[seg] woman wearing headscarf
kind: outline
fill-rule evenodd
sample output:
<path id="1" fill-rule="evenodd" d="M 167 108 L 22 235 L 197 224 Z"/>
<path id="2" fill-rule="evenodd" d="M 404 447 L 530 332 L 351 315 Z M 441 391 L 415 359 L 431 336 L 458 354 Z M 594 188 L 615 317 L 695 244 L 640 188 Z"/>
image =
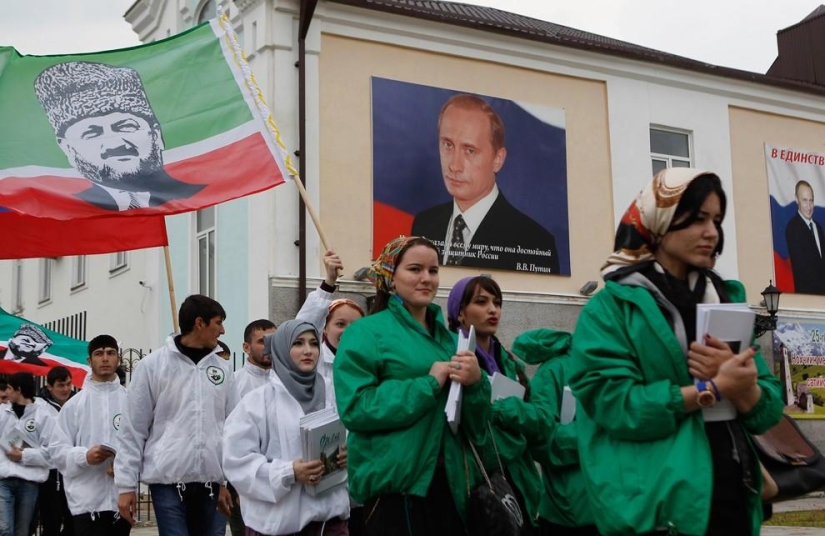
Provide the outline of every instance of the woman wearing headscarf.
<path id="1" fill-rule="evenodd" d="M 745 302 L 744 288 L 738 281 L 724 281 L 711 269 L 723 245 L 722 223 L 726 209 L 726 197 L 718 177 L 712 173 L 675 167 L 658 173 L 633 202 L 617 228 L 615 251 L 601 271 L 606 287 L 591 298 L 579 317 L 573 340 L 573 372 L 570 385 L 584 412 L 578 415 L 580 458 L 600 533 L 607 535 L 659 533 L 693 535 L 758 536 L 762 513 L 760 502 L 761 474 L 748 434 L 762 433 L 780 420 L 782 409 L 778 380 L 771 374 L 756 346 L 736 354 L 721 340 L 695 332 L 697 303 Z"/>
<path id="2" fill-rule="evenodd" d="M 450 291 L 447 304 L 448 324 L 451 331 L 468 335 L 471 326 L 474 327 L 477 345 L 475 353 L 481 367 L 491 378 L 497 372 L 528 387 L 528 382 L 523 365 L 508 352 L 496 337 L 501 316 L 503 299 L 501 287 L 489 276 L 473 276 L 460 279 Z M 518 417 L 505 419 L 495 418 L 503 402 L 508 405 L 526 403 L 522 400 L 511 398 L 493 401 L 492 411 L 495 448 L 501 460 L 507 480 L 511 483 L 523 513 L 526 528 L 537 525 L 541 492 L 541 478 L 528 447 L 528 442 L 523 432 L 523 424 Z M 494 456 L 487 470 L 497 470 L 498 460 Z M 524 396 L 529 399 L 529 392 Z"/>
<path id="3" fill-rule="evenodd" d="M 474 464 L 465 464 L 462 436 L 483 446 L 490 406 L 490 387 L 483 375 L 475 355 L 467 351 L 456 353 L 456 338 L 444 324 L 440 308 L 433 302 L 439 283 L 439 253 L 430 241 L 419 237 L 399 237 L 386 245 L 370 270 L 377 292 L 371 314 L 349 326 L 340 343 L 334 364 L 334 381 L 341 418 L 348 430 L 348 468 L 350 491 L 354 499 L 364 505 L 366 534 L 386 536 L 431 536 L 463 534 L 468 489 L 481 481 Z M 444 412 L 449 389 L 448 380 L 464 385 L 460 435 L 452 435 Z"/>
<path id="4" fill-rule="evenodd" d="M 227 419 L 223 439 L 223 459 L 225 475 L 238 492 L 248 536 L 283 535 L 320 536 L 344 536 L 348 534 L 346 520 L 349 514 L 349 498 L 346 486 L 336 486 L 315 497 L 306 492 L 305 485 L 316 485 L 325 471 L 320 460 L 302 460 L 302 444 L 299 423 L 302 416 L 336 405 L 332 385 L 316 372 L 319 353 L 318 335 L 312 324 L 298 320 L 290 320 L 282 324 L 276 332 L 265 337 L 265 345 L 272 358 L 272 370 L 268 384 L 255 389 L 246 395 Z M 346 451 L 338 459 L 339 465 L 346 465 Z"/>

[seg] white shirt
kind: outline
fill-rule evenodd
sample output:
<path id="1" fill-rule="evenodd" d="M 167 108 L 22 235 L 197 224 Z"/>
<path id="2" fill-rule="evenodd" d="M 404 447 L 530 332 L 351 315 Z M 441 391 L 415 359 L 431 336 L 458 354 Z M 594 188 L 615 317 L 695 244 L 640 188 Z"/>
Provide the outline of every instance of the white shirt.
<path id="1" fill-rule="evenodd" d="M 149 207 L 149 201 L 151 194 L 149 191 L 138 192 L 131 192 L 101 185 L 96 183 L 100 187 L 104 189 L 115 201 L 118 206 L 118 211 L 123 211 L 129 209 L 131 199 L 129 194 L 132 193 L 136 199 L 141 208 L 145 208 Z"/>
<path id="2" fill-rule="evenodd" d="M 108 382 L 92 381 L 90 372 L 84 383 L 83 389 L 65 403 L 57 418 L 52 441 L 49 447 L 49 453 L 56 467 L 63 475 L 67 502 L 72 515 L 109 511 L 117 512 L 118 492 L 113 478 L 106 473 L 112 463 L 111 459 L 97 465 L 89 465 L 85 456 L 91 447 L 102 444 L 116 446 L 122 411 L 126 404 L 126 389 L 120 385 L 118 377 Z"/>
<path id="3" fill-rule="evenodd" d="M 811 219 L 807 219 L 800 211 L 799 213 L 800 217 L 802 218 L 805 224 L 808 228 L 813 230 L 813 234 L 815 238 L 815 240 L 820 256 L 822 255 L 822 251 L 821 247 L 819 234 L 817 230 L 817 226 L 815 222 Z"/>
<path id="4" fill-rule="evenodd" d="M 225 419 L 237 404 L 238 396 L 230 364 L 213 352 L 199 361 L 197 365 L 178 350 L 172 337 L 168 337 L 165 345 L 142 359 L 135 368 L 127 392 L 127 401 L 122 416 L 114 468 L 116 484 L 120 494 L 136 491 L 138 473 L 143 483 L 167 484 L 223 481 L 223 472 L 221 466 L 221 441 Z"/>
<path id="5" fill-rule="evenodd" d="M 242 368 L 234 373 L 235 383 L 239 399 L 241 399 L 247 394 L 253 390 L 268 383 L 268 377 L 270 373 L 270 369 L 264 369 L 252 363 L 247 360 Z"/>
<path id="6" fill-rule="evenodd" d="M 227 477 L 239 494 L 242 513 L 245 525 L 262 534 L 295 534 L 312 521 L 324 522 L 333 518 L 349 518 L 349 497 L 347 485 L 340 485 L 314 497 L 305 492 L 304 484 L 295 481 L 293 461 L 303 456 L 299 420 L 305 414 L 299 403 L 290 395 L 277 375 L 271 374 L 268 384 L 252 391 L 245 396 L 227 419 L 223 441 L 223 465 Z M 326 381 L 326 407 L 335 407 L 334 392 L 330 381 Z"/>
<path id="7" fill-rule="evenodd" d="M 464 254 L 468 251 L 474 235 L 499 195 L 498 187 L 495 183 L 490 193 L 469 208 L 463 213 L 454 200 L 453 206 L 453 212 L 446 231 L 444 253 L 442 263 L 446 263 L 450 253 L 454 221 L 460 214 L 463 218 L 465 223 L 465 227 L 462 234 L 464 239 Z"/>

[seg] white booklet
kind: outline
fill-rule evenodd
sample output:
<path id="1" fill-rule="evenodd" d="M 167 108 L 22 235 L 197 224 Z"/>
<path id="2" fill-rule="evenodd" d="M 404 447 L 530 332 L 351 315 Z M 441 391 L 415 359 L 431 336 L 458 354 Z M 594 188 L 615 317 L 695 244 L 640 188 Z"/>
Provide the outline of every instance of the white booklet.
<path id="1" fill-rule="evenodd" d="M 570 423 L 575 419 L 576 409 L 576 400 L 569 386 L 565 385 L 564 387 L 560 412 L 560 424 L 565 425 Z"/>
<path id="2" fill-rule="evenodd" d="M 734 354 L 742 353 L 751 343 L 754 331 L 755 314 L 746 304 L 738 303 L 728 303 L 724 304 L 697 304 L 696 333 L 697 342 L 706 343 L 704 335 L 708 334 L 728 344 Z M 735 419 L 737 415 L 736 409 L 729 400 L 722 400 L 710 408 L 703 408 L 703 416 L 705 421 L 710 422 Z"/>
<path id="3" fill-rule="evenodd" d="M 303 416 L 299 422 L 302 441 L 302 460 L 320 460 L 324 466 L 324 472 L 318 483 L 314 485 L 305 484 L 305 488 L 309 495 L 316 496 L 331 488 L 347 482 L 347 470 L 338 465 L 338 456 L 341 450 L 346 444 L 346 431 L 335 409 L 331 407 Z"/>
<path id="4" fill-rule="evenodd" d="M 23 451 L 24 449 L 37 447 L 31 440 L 20 431 L 14 428 L 12 428 L 0 441 L 0 448 L 5 452 L 10 452 L 13 446 Z"/>
<path id="5" fill-rule="evenodd" d="M 445 412 L 450 429 L 454 434 L 458 434 L 458 428 L 460 424 L 463 387 L 460 383 L 452 382 L 450 388 L 447 401 L 445 408 Z M 466 338 L 460 330 L 458 334 L 457 352 L 465 350 L 475 353 L 476 347 L 476 339 L 474 327 L 472 325 Z"/>
<path id="6" fill-rule="evenodd" d="M 516 381 L 499 372 L 494 372 L 490 378 L 491 386 L 491 402 L 501 399 L 513 396 L 523 400 L 525 393 L 525 387 Z"/>

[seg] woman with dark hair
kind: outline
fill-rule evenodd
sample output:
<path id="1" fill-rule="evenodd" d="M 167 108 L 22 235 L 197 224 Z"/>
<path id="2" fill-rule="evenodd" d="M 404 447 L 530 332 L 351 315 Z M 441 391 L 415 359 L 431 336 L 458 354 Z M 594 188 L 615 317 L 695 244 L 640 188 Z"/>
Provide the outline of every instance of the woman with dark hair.
<path id="1" fill-rule="evenodd" d="M 523 364 L 519 362 L 507 351 L 496 337 L 502 309 L 502 292 L 497 282 L 488 276 L 465 277 L 455 284 L 449 295 L 447 304 L 448 324 L 451 331 L 469 334 L 470 326 L 474 327 L 477 345 L 475 353 L 481 367 L 491 378 L 496 372 L 520 383 L 529 390 L 529 383 L 525 374 Z M 506 419 L 498 418 L 500 408 L 523 402 L 519 400 L 502 399 L 493 401 L 492 412 L 495 447 L 501 458 L 507 480 L 512 484 L 526 521 L 525 526 L 536 525 L 538 517 L 541 489 L 541 478 L 529 449 L 527 439 L 523 431 L 524 423 L 515 415 L 509 413 Z M 530 398 L 528 392 L 524 398 Z"/>
<path id="2" fill-rule="evenodd" d="M 370 315 L 348 327 L 339 347 L 334 364 L 334 381 L 340 416 L 348 430 L 348 470 L 351 496 L 365 506 L 365 534 L 387 536 L 431 536 L 463 534 L 468 487 L 475 487 L 481 478 L 474 465 L 465 463 L 462 435 L 477 444 L 485 442 L 491 388 L 483 376 L 475 355 L 466 351 L 456 353 L 456 338 L 444 325 L 440 307 L 433 302 L 439 283 L 438 249 L 428 240 L 418 237 L 399 237 L 386 245 L 371 269 L 371 277 L 378 291 Z M 448 380 L 464 385 L 460 434 L 454 436 L 449 429 L 444 411 L 449 389 L 445 388 Z"/>
<path id="3" fill-rule="evenodd" d="M 724 281 L 713 270 L 716 256 L 722 251 L 722 223 L 726 210 L 726 197 L 718 177 L 711 173 L 675 167 L 658 173 L 625 213 L 617 231 L 615 251 L 601 271 L 606 287 L 590 299 L 581 313 L 573 339 L 571 387 L 584 411 L 577 414 L 581 463 L 599 531 L 606 535 L 660 533 L 693 535 L 758 536 L 763 512 L 760 505 L 761 471 L 748 435 L 766 432 L 783 414 L 779 385 L 755 345 L 735 354 L 725 342 L 696 331 L 696 304 L 745 301 L 744 287 L 737 281 Z"/>

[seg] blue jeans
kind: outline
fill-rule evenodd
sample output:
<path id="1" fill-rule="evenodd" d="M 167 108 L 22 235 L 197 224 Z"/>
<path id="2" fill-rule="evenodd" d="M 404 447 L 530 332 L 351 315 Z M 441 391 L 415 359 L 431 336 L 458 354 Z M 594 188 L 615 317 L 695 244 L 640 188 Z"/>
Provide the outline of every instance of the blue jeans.
<path id="1" fill-rule="evenodd" d="M 182 484 L 153 484 L 149 486 L 158 527 L 159 536 L 224 536 L 226 529 L 226 517 L 217 510 L 220 485 L 215 482 L 208 484 L 194 482 Z"/>
<path id="2" fill-rule="evenodd" d="M 18 478 L 13 477 L 0 480 L 0 536 L 28 536 L 32 518 L 35 511 L 39 488 L 39 483 L 33 482 Z"/>

